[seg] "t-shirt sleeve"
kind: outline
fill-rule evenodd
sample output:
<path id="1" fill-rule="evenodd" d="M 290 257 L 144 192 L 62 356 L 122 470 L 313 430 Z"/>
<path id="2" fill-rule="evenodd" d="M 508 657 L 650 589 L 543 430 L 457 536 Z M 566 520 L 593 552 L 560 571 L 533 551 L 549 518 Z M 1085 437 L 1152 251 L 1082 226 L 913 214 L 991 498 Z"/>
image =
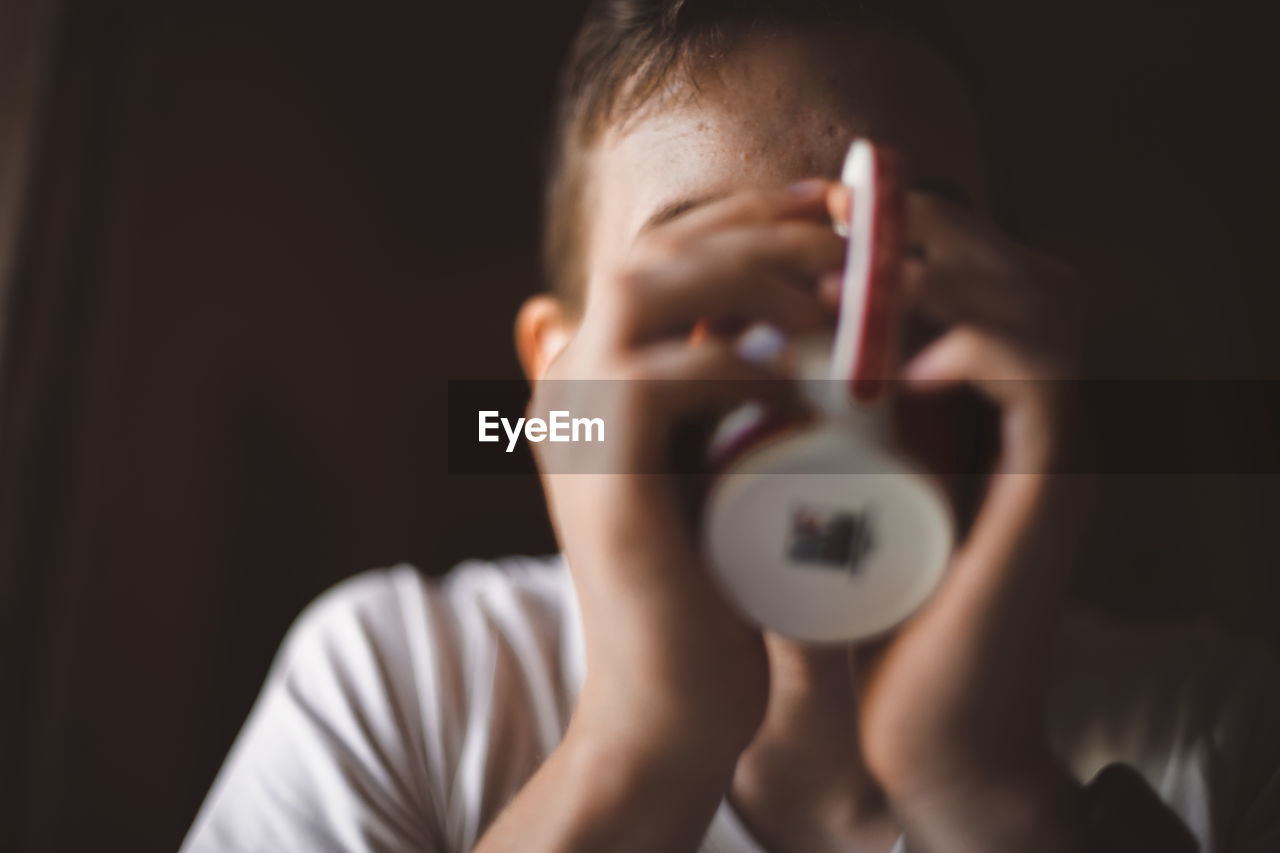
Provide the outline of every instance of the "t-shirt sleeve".
<path id="1" fill-rule="evenodd" d="M 1280 851 L 1280 671 L 1267 649 L 1225 635 L 1211 625 L 1140 629 L 1113 625 L 1094 619 L 1078 619 L 1065 632 L 1050 702 L 1050 728 L 1056 750 L 1082 782 L 1091 779 L 1105 765 L 1118 760 L 1137 770 L 1191 831 L 1205 853 L 1263 853 Z"/>
<path id="2" fill-rule="evenodd" d="M 357 576 L 328 592 L 307 608 L 289 631 L 261 693 L 184 842 L 183 853 L 278 851 L 450 851 L 471 849 L 486 822 L 519 787 L 558 739 L 561 703 L 550 660 L 556 643 L 554 626 L 542 617 L 535 589 L 523 589 L 495 570 L 465 572 L 443 584 L 424 580 L 408 566 Z"/>

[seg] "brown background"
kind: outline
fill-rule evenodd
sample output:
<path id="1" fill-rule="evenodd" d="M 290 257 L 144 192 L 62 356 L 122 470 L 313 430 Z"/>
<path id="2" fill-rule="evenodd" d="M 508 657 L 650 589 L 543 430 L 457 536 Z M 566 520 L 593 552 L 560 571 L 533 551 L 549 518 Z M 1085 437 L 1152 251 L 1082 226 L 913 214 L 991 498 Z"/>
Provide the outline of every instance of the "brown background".
<path id="1" fill-rule="evenodd" d="M 406 560 L 437 573 L 461 557 L 552 549 L 533 478 L 448 477 L 442 438 L 446 379 L 515 377 L 509 327 L 520 297 L 535 287 L 539 159 L 551 81 L 581 4 L 301 3 L 170 3 L 111 0 L 63 3 L 49 51 L 51 75 L 8 297 L 0 481 L 0 676 L 0 850 L 175 849 L 195 812 L 293 615 L 320 590 L 361 569 Z M 1064 4 L 946 4 L 962 17 L 995 117 L 991 146 L 1002 193 L 1026 237 L 1090 269 L 1092 371 L 1114 376 L 1277 376 L 1275 275 L 1270 271 L 1275 181 L 1269 119 L 1276 78 L 1261 25 L 1218 6 L 1089 2 Z M 1274 524 L 1275 491 L 1270 480 L 1150 478 L 1111 482 L 1091 554 L 1098 555 L 1081 587 L 1133 612 L 1207 611 L 1265 637 L 1273 624 L 1276 561 L 1251 538 Z"/>

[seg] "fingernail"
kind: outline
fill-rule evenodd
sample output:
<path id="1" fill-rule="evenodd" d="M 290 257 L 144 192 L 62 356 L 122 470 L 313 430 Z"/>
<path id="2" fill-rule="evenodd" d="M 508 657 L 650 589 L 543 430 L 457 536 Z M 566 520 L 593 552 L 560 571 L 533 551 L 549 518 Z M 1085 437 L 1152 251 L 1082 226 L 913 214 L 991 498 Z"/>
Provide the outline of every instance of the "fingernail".
<path id="1" fill-rule="evenodd" d="M 759 365 L 771 365 L 777 363 L 787 348 L 787 337 L 775 327 L 761 322 L 750 327 L 740 338 L 737 344 L 738 355 L 745 361 Z"/>
<path id="2" fill-rule="evenodd" d="M 820 179 L 810 179 L 792 183 L 787 186 L 787 192 L 792 196 L 798 199 L 813 199 L 817 198 L 825 193 L 827 182 Z"/>
<path id="3" fill-rule="evenodd" d="M 935 347 L 931 346 L 917 354 L 902 367 L 901 378 L 910 383 L 921 383 L 931 381 L 936 370 L 935 362 L 937 358 Z"/>
<path id="4" fill-rule="evenodd" d="M 847 185 L 839 184 L 831 190 L 828 200 L 828 206 L 834 227 L 843 236 L 847 237 L 853 198 L 852 191 Z"/>

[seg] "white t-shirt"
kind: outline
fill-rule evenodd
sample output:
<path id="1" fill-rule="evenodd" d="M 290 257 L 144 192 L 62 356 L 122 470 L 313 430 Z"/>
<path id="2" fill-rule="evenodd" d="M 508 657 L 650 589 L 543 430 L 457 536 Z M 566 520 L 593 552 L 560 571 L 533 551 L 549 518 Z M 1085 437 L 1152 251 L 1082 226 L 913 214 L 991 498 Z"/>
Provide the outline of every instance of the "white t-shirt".
<path id="1" fill-rule="evenodd" d="M 582 681 L 584 653 L 573 588 L 561 558 L 464 564 L 440 580 L 426 580 L 408 565 L 360 575 L 332 589 L 307 608 L 288 634 L 262 692 L 184 843 L 183 853 L 270 851 L 466 851 L 561 740 Z M 1063 631 L 1049 706 L 1049 727 L 1056 751 L 1083 781 L 1112 760 L 1135 766 L 1193 830 L 1205 851 L 1280 852 L 1280 686 L 1266 656 L 1225 643 L 1200 628 L 1141 633 L 1074 618 Z M 764 853 L 727 803 L 721 805 L 700 848 L 705 853 Z"/>

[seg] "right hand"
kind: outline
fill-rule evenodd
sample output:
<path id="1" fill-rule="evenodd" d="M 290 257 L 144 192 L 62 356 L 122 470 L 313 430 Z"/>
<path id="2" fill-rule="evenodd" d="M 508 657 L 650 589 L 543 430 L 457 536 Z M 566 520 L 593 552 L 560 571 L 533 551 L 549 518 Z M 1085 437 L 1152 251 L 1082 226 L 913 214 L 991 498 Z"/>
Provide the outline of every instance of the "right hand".
<path id="1" fill-rule="evenodd" d="M 768 673 L 763 637 L 729 608 L 706 568 L 680 499 L 680 486 L 665 464 L 672 428 L 689 417 L 722 414 L 751 399 L 781 410 L 795 410 L 795 386 L 773 370 L 741 360 L 727 331 L 764 321 L 786 332 L 810 331 L 832 323 L 831 307 L 817 297 L 815 282 L 842 265 L 844 244 L 826 221 L 826 182 L 814 181 L 784 189 L 740 193 L 706 205 L 639 235 L 622 269 L 589 284 L 587 304 L 578 330 L 535 387 L 530 413 L 544 415 L 550 409 L 586 410 L 606 423 L 605 459 L 595 458 L 592 473 L 565 473 L 567 465 L 548 464 L 547 454 L 565 452 L 542 443 L 535 445 L 553 523 L 573 576 L 582 616 L 588 669 L 573 726 L 616 744 L 619 738 L 643 748 L 694 750 L 706 761 L 722 758 L 730 768 L 759 725 L 767 701 Z M 720 332 L 691 344 L 691 331 L 700 323 Z M 559 380 L 621 380 L 607 383 Z"/>

